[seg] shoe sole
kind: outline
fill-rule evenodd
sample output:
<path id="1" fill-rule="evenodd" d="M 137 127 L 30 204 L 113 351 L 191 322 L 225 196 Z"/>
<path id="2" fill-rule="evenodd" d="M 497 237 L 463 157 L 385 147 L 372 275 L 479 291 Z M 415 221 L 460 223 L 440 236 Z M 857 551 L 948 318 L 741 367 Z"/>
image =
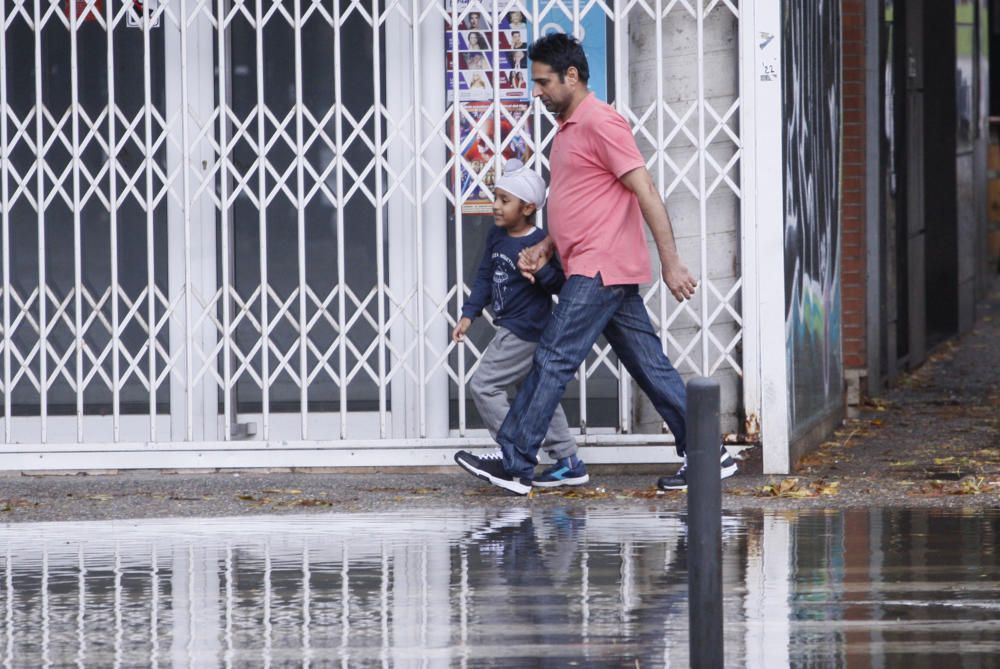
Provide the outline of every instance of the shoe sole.
<path id="1" fill-rule="evenodd" d="M 720 481 L 734 476 L 738 471 L 738 467 L 734 461 L 731 465 L 721 467 L 720 472 Z M 659 489 L 668 491 L 681 490 L 686 490 L 688 486 L 685 483 L 684 485 L 672 486 L 658 486 Z"/>
<path id="2" fill-rule="evenodd" d="M 516 481 L 508 481 L 503 479 L 499 479 L 486 472 L 477 469 L 471 466 L 462 460 L 456 459 L 457 464 L 474 476 L 495 486 L 521 496 L 527 495 L 532 490 L 531 486 L 526 486 Z"/>
<path id="3" fill-rule="evenodd" d="M 533 481 L 532 484 L 534 487 L 547 488 L 552 488 L 566 486 L 577 486 L 585 484 L 590 481 L 589 474 L 579 477 L 570 478 L 554 481 Z"/>

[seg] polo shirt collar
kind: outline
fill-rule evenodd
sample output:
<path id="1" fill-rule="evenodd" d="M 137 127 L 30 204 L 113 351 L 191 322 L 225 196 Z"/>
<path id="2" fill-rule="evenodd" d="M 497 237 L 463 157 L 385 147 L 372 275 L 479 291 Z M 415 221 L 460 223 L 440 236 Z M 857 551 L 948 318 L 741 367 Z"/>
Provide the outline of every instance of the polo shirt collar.
<path id="1" fill-rule="evenodd" d="M 555 118 L 559 128 L 579 122 L 596 103 L 597 98 L 593 91 L 588 91 L 587 96 L 581 101 L 579 105 L 568 120 L 563 120 L 561 114 Z"/>

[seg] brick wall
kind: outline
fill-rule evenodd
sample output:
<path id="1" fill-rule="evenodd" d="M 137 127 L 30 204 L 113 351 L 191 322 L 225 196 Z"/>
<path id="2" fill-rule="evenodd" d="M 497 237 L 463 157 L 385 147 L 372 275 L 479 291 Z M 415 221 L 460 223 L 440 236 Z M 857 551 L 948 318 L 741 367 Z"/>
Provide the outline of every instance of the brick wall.
<path id="1" fill-rule="evenodd" d="M 844 364 L 849 390 L 858 391 L 857 383 L 866 365 L 866 319 L 865 304 L 866 282 L 865 259 L 865 182 L 866 176 L 865 153 L 865 17 L 864 0 L 842 0 L 843 114 L 842 255 L 842 303 Z"/>

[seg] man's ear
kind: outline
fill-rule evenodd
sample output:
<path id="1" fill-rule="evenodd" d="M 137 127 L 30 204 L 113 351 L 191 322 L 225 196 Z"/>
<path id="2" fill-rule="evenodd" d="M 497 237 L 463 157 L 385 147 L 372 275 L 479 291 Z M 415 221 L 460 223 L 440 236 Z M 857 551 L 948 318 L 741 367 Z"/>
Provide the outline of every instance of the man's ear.
<path id="1" fill-rule="evenodd" d="M 569 83 L 575 83 L 579 82 L 579 73 L 578 69 L 574 66 L 569 66 L 566 71 L 566 78 Z"/>

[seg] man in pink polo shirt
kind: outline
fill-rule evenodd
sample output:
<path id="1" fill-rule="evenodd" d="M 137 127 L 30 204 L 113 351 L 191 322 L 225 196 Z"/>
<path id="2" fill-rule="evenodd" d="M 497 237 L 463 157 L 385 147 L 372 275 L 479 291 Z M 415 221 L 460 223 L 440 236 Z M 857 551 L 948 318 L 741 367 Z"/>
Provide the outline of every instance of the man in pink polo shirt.
<path id="1" fill-rule="evenodd" d="M 666 357 L 637 287 L 653 278 L 642 223 L 645 218 L 657 247 L 663 280 L 675 299 L 682 301 L 693 296 L 697 283 L 677 252 L 669 217 L 625 119 L 588 90 L 589 69 L 583 48 L 576 39 L 560 33 L 541 37 L 529 47 L 534 95 L 555 115 L 559 127 L 550 152 L 551 181 L 548 202 L 549 237 L 521 253 L 520 268 L 529 280 L 542 258 L 552 255 L 554 245 L 562 260 L 568 278 L 534 356 L 533 369 L 525 379 L 496 438 L 502 453 L 478 457 L 462 450 L 454 456 L 459 465 L 480 478 L 518 494 L 527 494 L 533 485 L 552 485 L 560 476 L 574 478 L 585 470 L 583 461 L 559 462 L 535 478 L 536 455 L 565 387 L 602 333 L 674 434 L 679 455 L 685 455 L 686 390 L 682 378 Z M 662 489 L 686 489 L 685 464 L 676 474 L 658 479 Z M 722 478 L 734 475 L 737 467 L 723 447 L 719 446 Z"/>

